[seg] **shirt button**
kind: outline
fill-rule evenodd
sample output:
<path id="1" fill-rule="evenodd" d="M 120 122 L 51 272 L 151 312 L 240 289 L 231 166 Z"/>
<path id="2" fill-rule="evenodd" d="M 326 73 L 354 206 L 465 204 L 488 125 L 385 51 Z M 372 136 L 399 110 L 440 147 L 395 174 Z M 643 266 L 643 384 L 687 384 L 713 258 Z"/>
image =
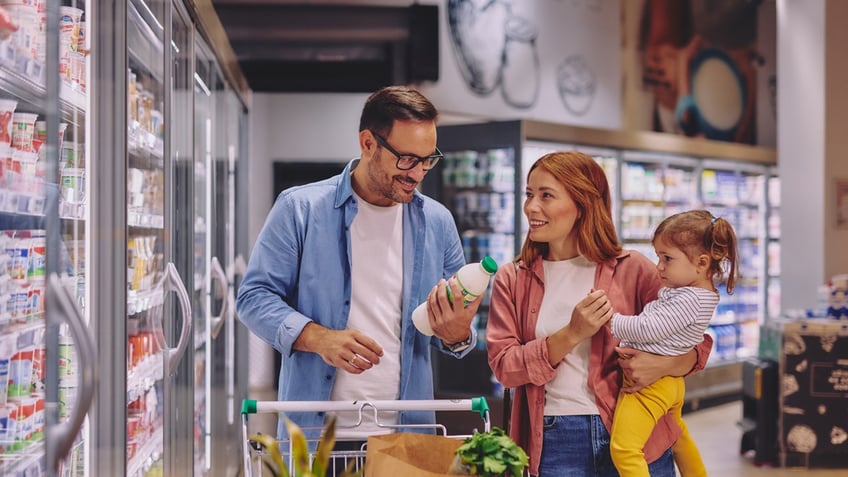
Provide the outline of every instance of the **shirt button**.
<path id="1" fill-rule="evenodd" d="M 350 305 L 350 300 L 345 300 L 345 305 Z"/>
<path id="2" fill-rule="evenodd" d="M 328 375 L 325 376 L 325 379 L 329 381 L 330 380 L 332 379 L 332 376 L 328 374 Z"/>

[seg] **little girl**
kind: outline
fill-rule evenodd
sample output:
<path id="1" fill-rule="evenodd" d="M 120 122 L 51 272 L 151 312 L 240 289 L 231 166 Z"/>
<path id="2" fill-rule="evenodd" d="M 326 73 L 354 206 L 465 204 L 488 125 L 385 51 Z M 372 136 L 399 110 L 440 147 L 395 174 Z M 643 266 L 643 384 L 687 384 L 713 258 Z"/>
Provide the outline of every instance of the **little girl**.
<path id="1" fill-rule="evenodd" d="M 714 284 L 727 272 L 726 292 L 732 294 L 737 272 L 737 242 L 733 228 L 727 220 L 713 217 L 707 210 L 681 212 L 664 219 L 656 229 L 652 240 L 658 259 L 657 268 L 664 286 L 659 291 L 657 300 L 648 303 L 641 314 L 634 316 L 615 314 L 610 321 L 612 334 L 621 340 L 621 346 L 663 355 L 678 355 L 686 353 L 701 341 L 720 298 Z M 613 461 L 621 477 L 648 476 L 648 468 L 642 449 L 659 418 L 671 411 L 683 432 L 673 447 L 675 463 L 683 477 L 706 476 L 706 471 L 698 450 L 680 414 L 684 401 L 685 386 L 683 377 L 665 377 L 635 393 L 620 393 L 613 418 L 610 449 Z"/>

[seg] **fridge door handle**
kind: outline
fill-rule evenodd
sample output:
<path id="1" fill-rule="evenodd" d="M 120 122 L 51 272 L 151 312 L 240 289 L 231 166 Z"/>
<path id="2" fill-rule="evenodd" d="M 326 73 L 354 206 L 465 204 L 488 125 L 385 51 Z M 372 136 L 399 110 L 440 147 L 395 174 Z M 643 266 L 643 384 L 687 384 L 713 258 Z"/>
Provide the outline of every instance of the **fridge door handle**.
<path id="1" fill-rule="evenodd" d="M 247 266 L 242 254 L 239 254 L 229 263 L 226 271 L 229 284 L 228 288 L 229 312 L 229 316 L 230 321 L 227 328 L 228 339 L 226 345 L 225 367 L 227 396 L 228 404 L 228 424 L 233 424 L 237 415 L 235 395 L 235 328 L 234 323 L 236 318 L 235 305 L 235 294 L 236 276 L 244 276 Z"/>
<path id="2" fill-rule="evenodd" d="M 221 266 L 217 257 L 212 257 L 210 264 L 211 276 L 212 280 L 217 283 L 217 289 L 223 297 L 222 307 L 218 316 L 210 316 L 209 319 L 211 323 L 211 338 L 215 339 L 219 334 L 225 322 L 230 304 L 228 289 L 227 275 Z M 212 291 L 208 291 L 210 294 L 210 304 L 214 295 Z"/>
<path id="3" fill-rule="evenodd" d="M 246 271 L 247 265 L 242 254 L 240 254 L 227 266 L 227 277 L 230 283 L 235 283 L 235 275 L 244 276 Z"/>
<path id="4" fill-rule="evenodd" d="M 176 348 L 170 348 L 163 346 L 165 357 L 165 368 L 168 372 L 168 376 L 172 376 L 182 356 L 187 348 L 191 333 L 192 320 L 191 319 L 192 315 L 190 299 L 181 277 L 175 265 L 170 261 L 166 266 L 165 272 L 161 282 L 164 292 L 172 291 L 176 293 L 179 301 L 182 314 L 182 326 L 179 340 Z"/>
<path id="5" fill-rule="evenodd" d="M 78 368 L 77 401 L 70 413 L 67 421 L 46 429 L 45 445 L 53 449 L 45 454 L 55 457 L 55 462 L 49 462 L 49 469 L 58 469 L 60 462 L 66 458 L 72 447 L 76 436 L 82 427 L 85 417 L 94 399 L 96 383 L 96 352 L 94 340 L 74 299 L 57 274 L 53 272 L 49 277 L 47 293 L 54 295 L 54 301 L 58 306 L 59 316 L 66 321 L 75 343 L 79 364 Z"/>

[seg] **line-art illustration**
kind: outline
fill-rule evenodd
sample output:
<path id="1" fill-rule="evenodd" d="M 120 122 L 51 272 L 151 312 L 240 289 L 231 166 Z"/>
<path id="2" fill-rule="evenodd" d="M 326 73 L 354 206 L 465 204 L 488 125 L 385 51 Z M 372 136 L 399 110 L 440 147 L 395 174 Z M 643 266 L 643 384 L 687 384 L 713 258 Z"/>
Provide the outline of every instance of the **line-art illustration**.
<path id="1" fill-rule="evenodd" d="M 597 80 L 587 61 L 581 55 L 573 55 L 564 59 L 557 69 L 556 75 L 556 82 L 561 100 L 565 108 L 574 115 L 579 116 L 585 115 L 591 107 L 597 88 Z"/>
<path id="2" fill-rule="evenodd" d="M 500 87 L 503 99 L 510 105 L 517 108 L 529 108 L 537 102 L 540 85 L 540 68 L 536 43 L 538 28 L 533 22 L 512 14 L 510 2 L 501 0 L 448 0 L 449 31 L 461 74 L 473 93 L 487 97 Z"/>

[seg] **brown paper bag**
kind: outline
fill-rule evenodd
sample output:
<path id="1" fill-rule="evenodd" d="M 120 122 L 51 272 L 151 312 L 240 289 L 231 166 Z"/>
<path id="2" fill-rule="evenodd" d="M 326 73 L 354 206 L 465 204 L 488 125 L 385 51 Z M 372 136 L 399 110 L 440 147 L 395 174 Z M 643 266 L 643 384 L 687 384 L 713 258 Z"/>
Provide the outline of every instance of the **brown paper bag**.
<path id="1" fill-rule="evenodd" d="M 370 477 L 441 477 L 448 476 L 447 472 L 454 458 L 456 449 L 462 444 L 464 440 L 432 435 L 409 433 L 394 433 L 384 435 L 372 436 L 368 438 L 366 455 L 365 476 Z"/>

